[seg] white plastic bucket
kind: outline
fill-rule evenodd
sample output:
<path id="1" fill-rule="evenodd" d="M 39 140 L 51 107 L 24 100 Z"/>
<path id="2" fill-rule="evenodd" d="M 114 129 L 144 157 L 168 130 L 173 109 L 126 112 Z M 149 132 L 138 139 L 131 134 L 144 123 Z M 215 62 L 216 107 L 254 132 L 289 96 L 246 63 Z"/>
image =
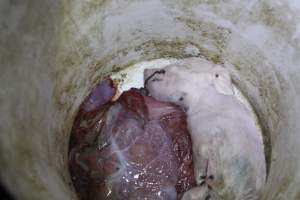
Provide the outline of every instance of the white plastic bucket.
<path id="1" fill-rule="evenodd" d="M 0 4 L 0 113 L 0 173 L 2 182 L 17 199 L 77 199 L 67 169 L 67 154 L 70 131 L 78 106 L 94 85 L 103 77 L 137 62 L 159 58 L 178 58 L 201 55 L 215 63 L 228 62 L 231 66 L 230 71 L 235 83 L 249 100 L 261 122 L 268 143 L 270 168 L 263 199 L 270 200 L 295 200 L 300 198 L 300 161 L 299 157 L 300 147 L 300 86 L 300 6 L 294 1 L 246 1 L 236 0 L 228 1 L 162 0 L 134 1 L 104 0 L 66 1 L 50 0 L 46 1 L 30 0 L 3 0 Z"/>

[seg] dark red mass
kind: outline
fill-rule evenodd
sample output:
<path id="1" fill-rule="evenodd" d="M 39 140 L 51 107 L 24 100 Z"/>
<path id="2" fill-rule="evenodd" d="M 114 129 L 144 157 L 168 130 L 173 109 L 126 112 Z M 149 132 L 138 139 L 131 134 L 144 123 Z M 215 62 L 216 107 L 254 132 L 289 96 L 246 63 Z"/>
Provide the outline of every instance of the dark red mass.
<path id="1" fill-rule="evenodd" d="M 178 107 L 172 104 L 158 101 L 148 96 L 142 95 L 139 90 L 134 89 L 124 92 L 116 102 L 111 101 L 117 90 L 110 79 L 106 79 L 96 86 L 80 107 L 78 114 L 75 119 L 71 135 L 69 166 L 74 185 L 79 194 L 80 198 L 84 200 L 126 199 L 134 200 L 139 199 L 151 199 L 175 200 L 180 198 L 184 192 L 196 185 L 193 168 L 191 140 L 187 128 L 185 113 Z"/>

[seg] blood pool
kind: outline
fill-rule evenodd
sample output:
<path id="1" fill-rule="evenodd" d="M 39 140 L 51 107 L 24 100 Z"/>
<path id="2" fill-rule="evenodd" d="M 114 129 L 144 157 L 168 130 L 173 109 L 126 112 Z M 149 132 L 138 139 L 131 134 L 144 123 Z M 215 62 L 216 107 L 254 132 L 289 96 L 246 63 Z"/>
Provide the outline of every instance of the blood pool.
<path id="1" fill-rule="evenodd" d="M 117 91 L 111 79 L 106 79 L 98 84 L 80 107 L 72 129 L 69 158 L 69 167 L 74 185 L 81 199 L 157 199 L 172 200 L 180 199 L 183 193 L 196 185 L 193 168 L 191 139 L 187 130 L 186 115 L 178 106 L 168 103 L 158 101 L 141 93 L 139 89 L 133 89 L 123 92 L 116 102 L 111 102 Z"/>

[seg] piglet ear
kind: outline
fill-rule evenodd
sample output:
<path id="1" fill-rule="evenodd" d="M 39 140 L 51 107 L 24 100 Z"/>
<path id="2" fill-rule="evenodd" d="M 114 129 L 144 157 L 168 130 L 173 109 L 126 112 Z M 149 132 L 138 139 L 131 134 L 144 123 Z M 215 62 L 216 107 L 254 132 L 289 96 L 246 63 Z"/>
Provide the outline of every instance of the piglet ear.
<path id="1" fill-rule="evenodd" d="M 217 66 L 215 70 L 214 69 L 214 73 L 213 82 L 214 86 L 219 93 L 226 95 L 233 95 L 234 93 L 233 87 L 230 76 L 228 72 L 225 68 Z"/>

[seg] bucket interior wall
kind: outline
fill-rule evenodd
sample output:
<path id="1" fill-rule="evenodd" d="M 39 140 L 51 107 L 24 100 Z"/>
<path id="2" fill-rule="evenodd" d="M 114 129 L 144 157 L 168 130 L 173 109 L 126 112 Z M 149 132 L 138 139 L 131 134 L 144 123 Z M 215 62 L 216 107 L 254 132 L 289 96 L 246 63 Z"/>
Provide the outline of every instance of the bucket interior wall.
<path id="1" fill-rule="evenodd" d="M 216 63 L 227 62 L 234 82 L 242 91 L 253 106 L 261 122 L 266 138 L 268 151 L 269 173 L 263 195 L 265 200 L 300 199 L 300 131 L 300 9 L 300 5 L 292 1 L 277 0 L 251 1 L 232 0 L 228 1 L 180 0 L 150 0 L 146 1 L 130 0 L 125 1 L 113 0 L 68 0 L 63 1 L 53 0 L 44 1 L 32 0 L 2 0 L 0 4 L 0 132 L 0 179 L 13 195 L 19 199 L 77 199 L 67 169 L 67 157 L 70 130 L 79 105 L 90 90 L 101 78 L 137 62 L 159 58 L 180 58 L 200 55 Z"/>

